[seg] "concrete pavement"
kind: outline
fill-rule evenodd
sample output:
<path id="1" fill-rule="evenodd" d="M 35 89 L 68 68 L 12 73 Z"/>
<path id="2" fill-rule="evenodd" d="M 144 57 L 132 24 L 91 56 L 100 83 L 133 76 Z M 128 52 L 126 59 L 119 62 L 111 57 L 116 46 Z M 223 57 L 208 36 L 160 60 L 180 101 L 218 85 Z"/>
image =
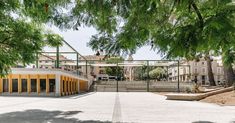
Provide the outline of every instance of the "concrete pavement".
<path id="1" fill-rule="evenodd" d="M 116 122 L 139 123 L 160 123 L 164 122 L 169 123 L 177 123 L 175 122 L 184 123 L 208 123 L 212 122 L 225 123 L 235 123 L 235 106 L 222 106 L 211 104 L 193 101 L 189 102 L 185 101 L 175 101 L 165 100 L 166 97 L 152 93 L 142 92 L 122 92 L 118 93 L 112 92 L 94 92 L 89 94 L 68 97 L 56 98 L 30 97 L 0 97 L 0 123 L 78 123 L 107 123 Z"/>

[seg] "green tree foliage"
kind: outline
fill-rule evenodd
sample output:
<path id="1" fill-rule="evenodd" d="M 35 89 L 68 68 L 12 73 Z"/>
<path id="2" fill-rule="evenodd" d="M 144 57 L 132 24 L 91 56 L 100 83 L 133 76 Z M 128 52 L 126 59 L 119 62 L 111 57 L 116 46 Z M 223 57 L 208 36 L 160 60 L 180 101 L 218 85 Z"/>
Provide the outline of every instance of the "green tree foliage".
<path id="1" fill-rule="evenodd" d="M 58 46 L 62 44 L 62 40 L 63 40 L 59 35 L 48 32 L 42 29 L 42 24 L 31 21 L 29 17 L 25 14 L 23 14 L 23 10 L 22 9 L 23 5 L 20 0 L 1 0 L 0 3 L 0 75 L 3 76 L 7 74 L 12 66 L 16 66 L 19 63 L 23 63 L 21 64 L 26 65 L 35 61 L 37 57 L 36 56 L 37 52 L 41 51 L 43 47 L 47 45 L 52 46 Z"/>
<path id="2" fill-rule="evenodd" d="M 105 69 L 105 73 L 109 75 L 110 76 L 117 76 L 119 80 L 122 78 L 124 78 L 124 70 L 123 72 L 124 68 L 120 66 L 112 66 L 110 67 L 106 67 Z M 124 59 L 121 57 L 111 57 L 107 59 L 106 63 L 111 64 L 113 64 L 122 63 Z"/>
<path id="3" fill-rule="evenodd" d="M 152 44 L 153 47 L 157 49 L 168 58 L 173 58 L 183 57 L 189 59 L 194 59 L 199 54 L 205 54 L 209 52 L 213 53 L 212 55 L 222 55 L 224 65 L 225 77 L 230 87 L 232 85 L 234 76 L 231 66 L 234 61 L 233 58 L 234 32 L 234 17 L 235 7 L 231 0 L 227 0 L 223 1 L 219 0 L 211 1 L 207 0 L 203 1 L 187 0 L 184 1 L 180 0 L 170 1 L 172 0 L 150 1 L 132 1 L 130 0 L 129 3 L 123 3 L 121 7 L 127 8 L 127 10 L 121 14 L 117 14 L 125 21 L 123 25 L 119 31 L 113 35 L 108 35 L 104 38 L 112 37 L 112 43 L 108 44 L 108 43 L 103 44 L 100 40 L 104 37 L 100 38 L 98 37 L 96 41 L 96 45 L 98 44 L 101 46 L 116 45 L 120 48 L 105 49 L 108 50 L 122 50 L 122 47 L 125 52 L 127 48 L 134 50 L 146 44 Z M 92 39 L 91 42 L 95 42 Z"/>
<path id="4" fill-rule="evenodd" d="M 150 79 L 155 79 L 159 81 L 162 79 L 166 79 L 167 75 L 167 71 L 164 69 L 160 67 L 158 67 L 154 69 L 149 72 Z"/>
<path id="5" fill-rule="evenodd" d="M 91 42 L 88 44 L 94 49 L 101 48 L 112 54 L 119 54 L 122 52 L 134 53 L 136 49 L 145 45 L 150 45 L 168 58 L 175 59 L 173 58 L 183 57 L 190 60 L 195 58 L 198 54 L 212 53 L 212 55 L 222 55 L 226 74 L 233 75 L 231 68 L 233 62 L 234 42 L 234 28 L 234 24 L 235 6 L 232 0 L 152 0 L 75 0 L 74 2 L 71 0 L 56 0 L 52 2 L 51 0 L 39 0 L 32 2 L 28 0 L 22 0 L 28 2 L 25 6 L 26 12 L 30 17 L 47 22 L 51 22 L 62 28 L 71 28 L 75 29 L 84 24 L 88 26 L 94 26 L 99 32 L 98 34 L 93 36 Z M 232 76 L 226 78 L 230 86 L 233 80 L 229 80 Z M 57 11 L 66 7 L 70 8 L 66 11 Z M 29 11 L 32 6 L 34 7 L 34 12 Z M 45 11 L 46 6 L 49 6 L 48 10 Z"/>

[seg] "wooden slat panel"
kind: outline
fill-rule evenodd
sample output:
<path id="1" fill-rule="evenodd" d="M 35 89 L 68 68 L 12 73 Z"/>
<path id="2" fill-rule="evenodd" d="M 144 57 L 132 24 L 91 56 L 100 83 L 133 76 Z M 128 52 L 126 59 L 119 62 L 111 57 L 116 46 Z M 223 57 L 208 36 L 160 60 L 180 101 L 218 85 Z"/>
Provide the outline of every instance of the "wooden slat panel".
<path id="1" fill-rule="evenodd" d="M 22 86 L 21 82 L 22 83 L 21 79 L 21 75 L 19 75 L 18 78 L 18 93 L 20 94 L 22 89 L 21 84 Z"/>
<path id="2" fill-rule="evenodd" d="M 11 74 L 12 79 L 18 79 L 19 75 L 20 74 Z"/>
<path id="3" fill-rule="evenodd" d="M 50 89 L 49 85 L 50 87 L 49 82 L 49 75 L 47 75 L 46 78 L 46 93 L 49 94 L 49 87 Z"/>
<path id="4" fill-rule="evenodd" d="M 39 79 L 46 79 L 47 77 L 47 75 L 45 74 L 39 74 Z"/>
<path id="5" fill-rule="evenodd" d="M 3 91 L 3 85 L 2 78 L 0 78 L 0 93 L 4 92 Z"/>
<path id="6" fill-rule="evenodd" d="M 27 79 L 28 77 L 28 75 L 26 74 L 21 74 L 21 78 L 23 79 Z"/>
<path id="7" fill-rule="evenodd" d="M 56 79 L 55 74 L 48 74 L 48 78 L 51 79 L 55 79 L 55 77 Z"/>
<path id="8" fill-rule="evenodd" d="M 9 83 L 8 85 L 9 89 L 9 93 L 12 93 L 12 77 L 11 73 L 8 77 Z"/>
<path id="9" fill-rule="evenodd" d="M 87 87 L 88 85 L 86 81 L 83 81 L 81 79 L 79 85 L 80 91 L 84 92 L 88 90 Z"/>
<path id="10" fill-rule="evenodd" d="M 38 78 L 37 74 L 30 74 L 30 78 L 33 79 L 37 79 Z"/>
<path id="11" fill-rule="evenodd" d="M 30 75 L 26 75 L 28 76 L 27 79 L 27 91 L 29 95 L 31 92 L 31 80 Z"/>

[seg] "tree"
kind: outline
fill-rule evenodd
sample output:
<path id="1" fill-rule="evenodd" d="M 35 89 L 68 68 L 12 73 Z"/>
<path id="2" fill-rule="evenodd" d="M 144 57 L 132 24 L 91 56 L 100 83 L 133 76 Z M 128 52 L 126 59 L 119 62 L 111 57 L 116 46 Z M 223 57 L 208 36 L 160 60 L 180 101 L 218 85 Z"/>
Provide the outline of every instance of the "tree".
<path id="1" fill-rule="evenodd" d="M 118 16 L 122 16 L 125 21 L 124 26 L 122 26 L 120 30 L 115 36 L 111 35 L 113 41 L 112 44 L 123 46 L 123 49 L 128 49 L 129 46 L 131 49 L 135 49 L 144 45 L 150 41 L 154 48 L 158 48 L 161 53 L 166 54 L 166 58 L 173 58 L 184 57 L 188 59 L 193 59 L 199 54 L 207 52 L 214 52 L 213 56 L 214 55 L 223 54 L 233 51 L 234 38 L 234 15 L 235 9 L 234 5 L 231 0 L 221 1 L 220 0 L 214 1 L 193 1 L 195 0 L 183 1 L 177 0 L 173 2 L 165 0 L 157 2 L 130 1 L 130 5 L 122 5 L 129 9 Z M 230 62 L 226 62 L 227 58 L 232 55 L 227 54 L 222 57 L 224 65 L 225 77 L 227 81 L 228 86 L 231 86 L 234 80 L 234 75 L 232 69 L 232 64 L 235 60 L 227 60 Z M 97 44 L 104 45 L 98 38 Z M 105 49 L 108 50 L 121 50 L 119 49 Z M 104 38 L 110 38 L 109 34 Z M 210 78 L 212 76 L 210 72 L 209 74 Z M 109 45 L 107 42 L 105 45 Z M 213 82 L 212 78 L 210 82 Z M 123 43 L 126 41 L 127 43 Z M 208 70 L 210 71 L 210 67 Z M 215 83 L 211 83 L 212 85 Z"/>
<path id="2" fill-rule="evenodd" d="M 231 0 L 203 0 L 199 1 L 193 0 L 150 0 L 146 1 L 142 0 L 110 0 L 112 1 L 104 0 L 96 0 L 92 1 L 86 0 L 78 0 L 74 2 L 74 6 L 69 9 L 68 13 L 58 12 L 56 8 L 61 5 L 63 7 L 71 2 L 70 0 L 57 0 L 53 3 L 50 1 L 41 0 L 41 2 L 33 1 L 35 10 L 41 10 L 45 4 L 51 6 L 49 7 L 46 18 L 35 16 L 34 12 L 28 12 L 33 18 L 37 18 L 48 22 L 52 21 L 60 27 L 71 28 L 76 29 L 83 24 L 89 26 L 93 26 L 100 32 L 93 37 L 90 43 L 90 46 L 95 49 L 101 47 L 107 52 L 111 54 L 120 54 L 120 52 L 135 52 L 135 50 L 147 44 L 151 45 L 156 49 L 157 49 L 168 58 L 172 59 L 182 57 L 189 59 L 187 60 L 193 59 L 199 54 L 209 52 L 213 52 L 213 55 L 223 55 L 224 70 L 228 77 L 226 77 L 229 87 L 233 82 L 233 73 L 231 67 L 234 61 L 228 60 L 234 50 L 233 48 L 234 42 L 234 17 L 235 7 Z"/>
<path id="3" fill-rule="evenodd" d="M 122 80 L 120 79 L 125 77 L 124 76 L 123 67 L 119 66 L 112 66 L 110 67 L 106 67 L 105 69 L 105 73 L 109 75 L 110 76 L 117 76 L 118 78 L 116 79 Z M 124 59 L 121 57 L 111 57 L 107 59 L 106 63 L 109 64 L 117 64 L 123 62 Z"/>
<path id="4" fill-rule="evenodd" d="M 207 65 L 207 72 L 208 70 L 207 74 L 208 72 L 208 77 L 210 84 L 210 86 L 216 86 L 215 80 L 214 79 L 214 75 L 212 69 L 212 63 L 211 63 L 213 59 L 211 58 L 210 57 L 207 53 L 204 58 L 205 58 Z"/>
<path id="5" fill-rule="evenodd" d="M 166 79 L 167 74 L 166 70 L 162 69 L 164 68 L 158 67 L 149 72 L 149 75 L 151 79 L 157 79 L 159 81 L 162 79 Z"/>
<path id="6" fill-rule="evenodd" d="M 62 44 L 62 40 L 63 40 L 60 36 L 44 30 L 42 29 L 42 25 L 29 20 L 26 16 L 21 9 L 22 5 L 20 1 L 16 0 L 4 0 L 0 2 L 0 56 L 0 76 L 3 76 L 9 73 L 12 66 L 16 66 L 18 63 L 22 63 L 24 65 L 28 65 L 26 64 L 32 63 L 37 59 L 36 54 L 40 51 L 41 51 L 43 47 L 47 45 L 52 46 L 58 46 Z"/>

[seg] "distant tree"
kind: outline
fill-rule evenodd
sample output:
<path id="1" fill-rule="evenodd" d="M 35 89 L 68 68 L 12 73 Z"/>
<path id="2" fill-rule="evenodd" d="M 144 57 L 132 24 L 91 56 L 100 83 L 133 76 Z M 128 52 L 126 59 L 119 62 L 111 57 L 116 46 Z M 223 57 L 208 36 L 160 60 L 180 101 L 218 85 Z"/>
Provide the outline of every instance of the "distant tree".
<path id="1" fill-rule="evenodd" d="M 160 67 L 158 67 L 154 69 L 149 72 L 150 79 L 155 79 L 159 81 L 162 79 L 166 79 L 167 75 L 167 71 L 164 69 Z"/>
<path id="2" fill-rule="evenodd" d="M 119 79 L 123 78 L 124 80 L 124 70 L 123 72 L 124 68 L 120 66 L 116 67 L 118 66 L 111 66 L 109 67 L 105 67 L 105 73 L 109 75 L 110 76 L 117 76 L 117 79 L 121 80 Z M 106 63 L 109 64 L 114 64 L 121 63 L 125 60 L 121 57 L 111 57 L 107 59 Z"/>

